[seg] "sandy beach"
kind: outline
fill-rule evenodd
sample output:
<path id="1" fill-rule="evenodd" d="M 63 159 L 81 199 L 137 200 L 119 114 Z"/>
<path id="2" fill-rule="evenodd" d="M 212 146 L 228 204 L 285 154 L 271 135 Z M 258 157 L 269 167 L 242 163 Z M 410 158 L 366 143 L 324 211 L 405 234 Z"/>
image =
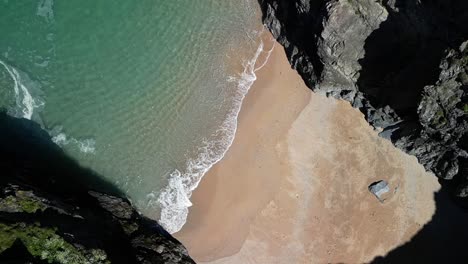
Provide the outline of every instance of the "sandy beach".
<path id="1" fill-rule="evenodd" d="M 282 47 L 277 43 L 266 65 L 257 74 L 257 79 L 244 101 L 238 121 L 238 128 L 234 142 L 223 159 L 212 168 L 205 176 L 191 198 L 193 203 L 185 227 L 175 235 L 187 248 L 191 256 L 198 262 L 221 263 L 354 263 L 370 261 L 376 256 L 383 255 L 408 240 L 430 220 L 435 210 L 433 195 L 440 188 L 436 178 L 424 171 L 415 158 L 405 154 L 394 147 L 387 141 L 378 137 L 376 132 L 365 121 L 361 113 L 346 102 L 335 100 L 312 92 L 306 87 L 298 74 L 290 67 Z M 368 185 L 379 180 L 387 180 L 391 189 L 385 201 L 381 204 L 367 189 Z M 274 44 L 267 35 L 264 41 L 268 43 L 265 49 Z"/>

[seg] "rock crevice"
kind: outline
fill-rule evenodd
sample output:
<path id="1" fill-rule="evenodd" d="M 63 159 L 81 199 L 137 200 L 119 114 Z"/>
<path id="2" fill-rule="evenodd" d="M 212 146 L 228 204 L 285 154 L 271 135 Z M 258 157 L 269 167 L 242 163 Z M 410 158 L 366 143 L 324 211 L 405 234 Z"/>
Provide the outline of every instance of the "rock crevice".
<path id="1" fill-rule="evenodd" d="M 382 131 L 380 135 L 392 141 L 394 145 L 406 152 L 416 156 L 422 165 L 442 180 L 464 204 L 468 195 L 467 151 L 468 139 L 468 102 L 467 97 L 468 75 L 468 2 L 461 0 L 438 0 L 434 1 L 408 0 L 362 0 L 259 0 L 263 13 L 263 20 L 274 36 L 284 47 L 292 67 L 297 70 L 309 88 L 317 92 L 348 101 L 362 112 L 369 124 Z"/>

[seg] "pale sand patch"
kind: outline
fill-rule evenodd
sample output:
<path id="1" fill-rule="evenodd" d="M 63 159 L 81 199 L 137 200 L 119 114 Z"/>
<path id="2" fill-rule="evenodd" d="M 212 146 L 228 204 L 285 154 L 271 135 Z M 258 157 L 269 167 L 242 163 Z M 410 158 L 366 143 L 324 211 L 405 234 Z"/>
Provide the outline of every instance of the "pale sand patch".
<path id="1" fill-rule="evenodd" d="M 258 79 L 245 99 L 240 115 L 236 137 L 226 156 L 207 173 L 192 197 L 193 204 L 187 222 L 181 232 L 174 234 L 187 248 L 194 260 L 218 263 L 355 263 L 367 261 L 387 252 L 410 239 L 432 216 L 435 210 L 433 194 L 439 187 L 436 179 L 425 172 L 415 159 L 394 148 L 389 142 L 379 138 L 364 120 L 362 114 L 347 103 L 312 93 L 307 89 L 299 76 L 290 66 L 282 48 L 278 44 L 267 64 L 258 74 Z M 366 189 L 370 183 L 383 179 L 388 181 L 394 194 L 382 204 Z"/>

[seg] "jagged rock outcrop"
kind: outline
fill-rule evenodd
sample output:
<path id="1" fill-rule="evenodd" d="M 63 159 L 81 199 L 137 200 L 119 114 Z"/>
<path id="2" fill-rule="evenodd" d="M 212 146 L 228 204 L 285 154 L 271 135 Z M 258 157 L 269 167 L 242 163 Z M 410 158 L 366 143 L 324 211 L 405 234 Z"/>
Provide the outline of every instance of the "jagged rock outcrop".
<path id="1" fill-rule="evenodd" d="M 380 135 L 391 140 L 396 146 L 408 153 L 416 156 L 422 165 L 444 181 L 449 180 L 456 197 L 468 197 L 468 102 L 467 98 L 468 72 L 467 42 L 468 38 L 468 1 L 462 0 L 306 0 L 259 0 L 263 13 L 263 20 L 274 36 L 284 47 L 291 64 L 299 73 L 311 90 L 348 101 L 362 112 L 369 123 L 381 131 Z"/>
<path id="2" fill-rule="evenodd" d="M 64 154 L 62 150 L 52 142 L 48 133 L 32 121 L 10 117 L 0 112 L 0 263 L 146 263 L 194 263 L 183 246 L 154 221 L 139 214 L 122 194 L 88 170 L 83 168 Z"/>

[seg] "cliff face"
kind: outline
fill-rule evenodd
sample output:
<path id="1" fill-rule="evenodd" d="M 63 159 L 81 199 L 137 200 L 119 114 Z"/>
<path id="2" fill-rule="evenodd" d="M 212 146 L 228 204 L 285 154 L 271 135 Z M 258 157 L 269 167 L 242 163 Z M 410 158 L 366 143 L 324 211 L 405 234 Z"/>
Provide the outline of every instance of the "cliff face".
<path id="1" fill-rule="evenodd" d="M 416 156 L 421 164 L 431 171 L 452 189 L 455 195 L 466 202 L 468 195 L 468 28 L 468 0 L 361 0 L 259 0 L 263 13 L 263 20 L 274 36 L 284 47 L 293 68 L 297 70 L 308 86 L 314 91 L 348 101 L 362 112 L 369 123 L 381 131 L 380 135 L 392 141 L 394 145 L 408 153 Z"/>
<path id="2" fill-rule="evenodd" d="M 186 249 L 155 222 L 140 215 L 122 195 L 110 185 L 100 180 L 93 172 L 83 168 L 64 154 L 62 150 L 51 141 L 49 135 L 36 124 L 28 120 L 13 118 L 0 113 L 0 254 L 0 263 L 164 263 L 194 263 L 188 255 Z"/>

